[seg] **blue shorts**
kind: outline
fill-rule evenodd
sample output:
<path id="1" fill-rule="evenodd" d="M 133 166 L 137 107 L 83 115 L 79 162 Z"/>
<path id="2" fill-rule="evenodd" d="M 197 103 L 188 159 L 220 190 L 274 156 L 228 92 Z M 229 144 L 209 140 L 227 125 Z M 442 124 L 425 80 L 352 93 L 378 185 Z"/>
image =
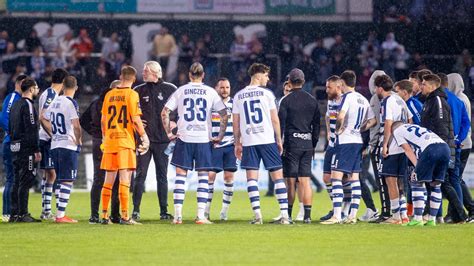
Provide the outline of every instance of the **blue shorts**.
<path id="1" fill-rule="evenodd" d="M 358 173 L 362 172 L 362 150 L 363 144 L 339 144 L 334 147 L 334 152 L 331 167 L 331 171 L 337 171 L 342 172 L 346 174 Z"/>
<path id="2" fill-rule="evenodd" d="M 267 144 L 248 146 L 244 146 L 243 148 L 241 166 L 242 169 L 251 170 L 258 170 L 260 166 L 260 162 L 262 159 L 266 170 L 273 171 L 282 169 L 282 160 L 277 147 L 276 142 L 271 144 Z"/>
<path id="3" fill-rule="evenodd" d="M 420 182 L 428 182 L 437 181 L 444 182 L 445 175 L 448 169 L 450 157 L 450 151 L 449 146 L 445 143 L 438 143 L 434 144 L 430 144 L 421 154 L 416 167 L 415 166 L 415 171 L 417 175 L 417 180 Z"/>
<path id="4" fill-rule="evenodd" d="M 236 172 L 237 171 L 237 167 L 236 162 L 237 161 L 234 150 L 235 146 L 233 145 L 229 145 L 224 147 L 218 148 L 212 148 L 212 171 L 218 173 L 222 171 Z"/>
<path id="5" fill-rule="evenodd" d="M 55 169 L 54 164 L 51 153 L 51 141 L 47 141 L 41 140 L 39 142 L 40 153 L 41 153 L 40 169 Z"/>
<path id="6" fill-rule="evenodd" d="M 325 153 L 323 167 L 323 173 L 325 174 L 329 174 L 331 173 L 331 169 L 332 161 L 335 150 L 335 148 L 333 147 L 328 146 Z"/>
<path id="7" fill-rule="evenodd" d="M 407 159 L 406 154 L 402 153 L 400 154 L 390 155 L 385 158 L 381 158 L 380 162 L 380 166 L 379 175 L 386 177 L 395 177 L 402 178 L 406 176 L 407 168 Z"/>
<path id="8" fill-rule="evenodd" d="M 186 170 L 207 171 L 212 170 L 212 146 L 211 142 L 205 143 L 186 143 L 179 139 L 177 139 L 171 162 L 171 164 L 175 166 Z"/>
<path id="9" fill-rule="evenodd" d="M 53 159 L 54 164 L 57 178 L 58 181 L 74 181 L 77 176 L 78 162 L 78 158 L 79 152 L 63 148 L 56 148 L 50 151 Z"/>

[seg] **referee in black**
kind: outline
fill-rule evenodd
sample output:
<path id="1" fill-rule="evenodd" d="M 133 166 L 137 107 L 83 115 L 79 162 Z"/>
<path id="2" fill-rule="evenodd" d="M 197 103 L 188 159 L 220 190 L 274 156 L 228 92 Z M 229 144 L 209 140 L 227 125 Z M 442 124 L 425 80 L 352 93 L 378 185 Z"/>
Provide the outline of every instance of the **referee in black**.
<path id="1" fill-rule="evenodd" d="M 39 147 L 39 126 L 38 115 L 34 105 L 34 99 L 39 95 L 39 89 L 34 79 L 30 78 L 25 78 L 21 84 L 22 98 L 14 103 L 11 110 L 9 124 L 9 129 L 11 140 L 10 148 L 12 153 L 12 159 L 14 171 L 14 182 L 11 194 L 11 216 L 9 222 L 42 222 L 32 217 L 28 211 L 28 207 L 29 191 L 35 182 L 37 170 L 37 165 L 41 159 L 41 155 Z"/>
<path id="2" fill-rule="evenodd" d="M 298 178 L 298 185 L 303 187 L 303 196 L 302 200 L 304 207 L 304 223 L 311 223 L 312 190 L 310 181 L 312 161 L 314 150 L 319 139 L 320 125 L 320 113 L 317 101 L 312 95 L 302 90 L 305 80 L 304 74 L 302 70 L 296 68 L 291 70 L 287 77 L 291 90 L 291 92 L 281 100 L 279 110 L 279 115 L 281 130 L 283 137 L 283 169 L 288 191 L 288 207 L 289 217 L 291 218 L 293 204 L 295 199 L 296 181 Z"/>
<path id="3" fill-rule="evenodd" d="M 90 224 L 96 224 L 100 223 L 99 212 L 99 207 L 101 199 L 101 193 L 105 177 L 105 171 L 100 168 L 100 166 L 102 159 L 103 153 L 100 147 L 102 143 L 101 114 L 102 105 L 106 94 L 112 89 L 120 85 L 120 80 L 115 80 L 110 84 L 109 88 L 104 89 L 98 99 L 94 100 L 80 117 L 80 125 L 86 132 L 92 136 L 92 150 L 94 173 L 92 187 L 90 193 L 91 209 L 91 213 L 89 221 Z M 119 199 L 118 194 L 119 178 L 116 179 L 112 189 L 111 212 L 110 219 L 112 223 L 119 223 L 120 221 Z"/>
<path id="4" fill-rule="evenodd" d="M 142 110 L 142 114 L 141 118 L 145 126 L 145 130 L 150 140 L 150 151 L 142 155 L 137 155 L 137 165 L 136 176 L 133 188 L 133 206 L 132 218 L 136 221 L 140 221 L 140 205 L 145 186 L 144 186 L 151 157 L 153 156 L 156 171 L 157 191 L 160 208 L 160 220 L 174 219 L 172 215 L 168 213 L 168 184 L 167 179 L 168 157 L 164 152 L 170 142 L 168 138 L 161 122 L 161 112 L 168 99 L 175 91 L 178 87 L 162 80 L 162 69 L 159 63 L 155 61 L 149 61 L 144 64 L 143 72 L 142 72 L 145 83 L 139 85 L 134 89 L 138 92 L 140 99 L 140 105 Z"/>

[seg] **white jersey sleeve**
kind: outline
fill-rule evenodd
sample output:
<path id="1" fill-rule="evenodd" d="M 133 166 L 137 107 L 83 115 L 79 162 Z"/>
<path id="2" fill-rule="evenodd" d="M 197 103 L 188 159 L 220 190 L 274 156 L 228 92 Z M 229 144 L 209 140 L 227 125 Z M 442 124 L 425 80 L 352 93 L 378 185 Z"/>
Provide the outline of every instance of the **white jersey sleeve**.
<path id="1" fill-rule="evenodd" d="M 340 111 L 345 111 L 344 129 L 342 133 L 337 136 L 336 143 L 341 144 L 362 144 L 363 142 L 362 137 L 360 131 L 361 126 L 364 124 L 369 114 L 370 105 L 368 101 L 359 93 L 355 92 L 349 92 L 343 95 Z"/>
<path id="2" fill-rule="evenodd" d="M 392 94 L 386 98 L 386 100 L 382 103 L 383 107 L 384 113 L 381 120 L 384 126 L 386 120 L 390 120 L 393 122 L 401 121 L 399 122 L 407 123 L 410 116 L 410 112 L 409 112 L 405 102 L 396 94 Z M 404 153 L 404 150 L 398 145 L 394 142 L 390 142 L 388 149 L 388 154 L 393 155 L 397 154 Z M 382 134 L 381 138 L 383 142 L 383 134 L 384 128 L 381 127 Z"/>
<path id="3" fill-rule="evenodd" d="M 57 97 L 57 93 L 50 87 L 49 87 L 40 95 L 39 102 L 39 114 L 43 113 L 43 117 L 44 119 L 47 112 L 47 111 L 53 102 Z M 49 141 L 50 137 L 46 132 L 40 124 L 39 136 L 40 140 Z"/>
<path id="4" fill-rule="evenodd" d="M 177 106 L 178 100 L 178 95 L 179 95 L 177 91 L 175 91 L 169 98 L 166 103 L 165 106 L 166 107 L 170 110 L 173 111 L 177 109 L 178 105 Z"/>

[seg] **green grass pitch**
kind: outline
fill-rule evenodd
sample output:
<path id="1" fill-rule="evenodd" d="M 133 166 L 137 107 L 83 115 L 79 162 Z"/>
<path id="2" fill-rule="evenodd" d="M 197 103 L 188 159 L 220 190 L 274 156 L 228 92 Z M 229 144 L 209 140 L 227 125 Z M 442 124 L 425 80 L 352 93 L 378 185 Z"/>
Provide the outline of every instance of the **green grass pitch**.
<path id="1" fill-rule="evenodd" d="M 36 224 L 16 224 L 0 223 L 0 265 L 39 264 L 94 265 L 145 264 L 189 264 L 214 265 L 237 264 L 270 265 L 415 265 L 474 265 L 474 224 L 456 225 L 443 225 L 427 228 L 406 228 L 401 226 L 369 224 L 360 222 L 355 225 L 320 225 L 316 220 L 328 211 L 330 204 L 326 193 L 314 194 L 313 224 L 276 225 L 267 223 L 278 214 L 278 206 L 274 197 L 261 197 L 261 205 L 266 224 L 262 225 L 251 225 L 247 222 L 253 217 L 246 192 L 236 192 L 229 213 L 229 221 L 223 222 L 217 221 L 221 204 L 222 192 L 215 192 L 211 217 L 216 223 L 212 225 L 195 225 L 192 221 L 196 214 L 196 202 L 195 193 L 187 192 L 184 206 L 184 225 L 172 225 L 168 222 L 159 221 L 156 193 L 144 193 L 141 212 L 143 225 L 139 226 L 105 225 L 89 225 L 89 193 L 72 193 L 67 215 L 80 220 L 78 225 L 46 223 Z M 40 212 L 40 194 L 30 194 L 30 210 L 34 217 L 38 217 Z M 359 214 L 362 215 L 365 210 L 362 204 Z"/>

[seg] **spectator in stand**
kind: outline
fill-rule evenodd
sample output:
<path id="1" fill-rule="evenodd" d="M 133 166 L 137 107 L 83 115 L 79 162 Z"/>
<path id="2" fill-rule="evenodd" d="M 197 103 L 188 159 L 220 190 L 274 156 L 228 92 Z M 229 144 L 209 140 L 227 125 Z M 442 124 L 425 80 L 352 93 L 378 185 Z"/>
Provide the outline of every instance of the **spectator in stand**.
<path id="1" fill-rule="evenodd" d="M 114 72 L 115 72 L 115 76 L 117 77 L 121 74 L 120 73 L 122 67 L 126 62 L 125 54 L 121 51 L 120 51 L 110 54 L 110 60 L 108 60 L 108 62 L 111 66 Z"/>
<path id="2" fill-rule="evenodd" d="M 230 48 L 231 59 L 233 70 L 231 77 L 231 81 L 232 87 L 237 87 L 233 85 L 238 80 L 243 72 L 245 76 L 246 68 L 245 63 L 250 53 L 250 50 L 247 44 L 244 43 L 244 39 L 243 35 L 238 34 L 240 35 L 236 35 L 235 39 Z"/>
<path id="3" fill-rule="evenodd" d="M 284 33 L 281 37 L 281 41 L 277 49 L 278 49 L 278 55 L 280 56 L 282 67 L 282 73 L 288 73 L 291 69 L 295 54 L 295 49 L 288 34 Z"/>
<path id="4" fill-rule="evenodd" d="M 38 38 L 38 33 L 33 29 L 30 33 L 29 37 L 25 39 L 25 50 L 28 52 L 33 52 L 33 50 L 37 47 L 41 46 L 41 41 L 39 37 Z"/>
<path id="5" fill-rule="evenodd" d="M 301 36 L 294 36 L 292 38 L 292 45 L 294 48 L 294 59 L 292 65 L 295 66 L 300 64 L 304 59 L 304 54 L 302 41 L 300 37 Z"/>
<path id="6" fill-rule="evenodd" d="M 207 59 L 209 52 L 207 48 L 203 39 L 201 37 L 196 43 L 196 45 L 193 56 L 193 61 L 195 62 L 199 62 L 204 65 L 206 64 Z"/>
<path id="7" fill-rule="evenodd" d="M 168 66 L 169 58 L 171 55 L 177 52 L 177 47 L 176 42 L 174 36 L 170 34 L 167 27 L 162 27 L 159 33 L 154 37 L 151 54 L 151 60 L 158 61 L 162 68 L 164 75 L 165 80 L 166 78 L 166 70 Z"/>
<path id="8" fill-rule="evenodd" d="M 92 42 L 86 29 L 82 28 L 80 30 L 78 38 L 74 41 L 73 48 L 75 50 L 76 60 L 77 58 L 77 63 L 81 70 L 80 71 L 81 75 L 78 77 L 85 83 L 83 84 L 87 86 L 84 89 L 87 91 L 91 91 L 90 84 L 90 80 L 93 75 L 93 70 L 90 66 L 90 56 L 93 50 L 94 46 L 93 42 Z"/>
<path id="9" fill-rule="evenodd" d="M 474 84 L 474 67 L 472 63 L 473 62 L 472 57 L 468 49 L 464 49 L 457 59 L 453 70 L 461 75 L 464 83 L 465 85 L 465 90 L 464 90 L 467 96 L 471 99 L 473 94 Z"/>
<path id="10" fill-rule="evenodd" d="M 369 89 L 369 81 L 372 74 L 371 70 L 367 67 L 365 67 L 362 72 L 362 75 L 357 79 L 358 83 L 358 88 L 357 86 L 356 91 L 363 95 L 369 102 L 372 96 L 372 95 Z"/>
<path id="11" fill-rule="evenodd" d="M 66 61 L 64 56 L 63 53 L 62 49 L 59 46 L 54 56 L 52 57 L 51 61 L 51 65 L 55 68 L 65 68 L 66 66 Z"/>
<path id="12" fill-rule="evenodd" d="M 414 71 L 419 70 L 426 69 L 428 68 L 426 64 L 424 62 L 422 56 L 419 52 L 415 52 L 411 58 L 410 63 L 410 69 Z"/>
<path id="13" fill-rule="evenodd" d="M 7 45 L 6 52 L 1 56 L 1 60 L 2 72 L 9 75 L 15 72 L 15 69 L 19 61 L 19 55 L 15 50 L 15 46 L 12 42 L 8 42 Z"/>
<path id="14" fill-rule="evenodd" d="M 217 48 L 215 47 L 214 42 L 212 39 L 212 36 L 210 32 L 206 32 L 203 37 L 204 42 L 206 46 L 210 53 L 215 53 L 217 52 Z"/>
<path id="15" fill-rule="evenodd" d="M 40 38 L 43 49 L 43 51 L 46 53 L 56 53 L 57 50 L 59 45 L 58 40 L 59 39 L 55 36 L 54 35 L 53 29 L 51 26 L 44 35 Z"/>
<path id="16" fill-rule="evenodd" d="M 61 49 L 63 58 L 65 61 L 67 56 L 68 57 L 72 55 L 73 53 L 73 47 L 75 42 L 73 33 L 71 30 L 67 32 L 62 36 L 58 39 L 59 47 Z"/>
<path id="17" fill-rule="evenodd" d="M 364 41 L 363 42 L 360 48 L 360 54 L 358 54 L 359 64 L 360 66 L 366 68 L 367 66 L 371 72 L 377 69 L 378 69 L 379 65 L 380 55 L 380 45 L 377 39 L 376 38 L 376 33 L 372 30 L 369 34 L 368 39 Z"/>
<path id="18" fill-rule="evenodd" d="M 324 47 L 322 38 L 318 37 L 315 42 L 315 46 L 312 51 L 311 53 L 311 57 L 312 61 L 316 64 L 322 60 L 320 59 L 324 57 L 327 58 L 329 53 L 327 49 Z"/>
<path id="19" fill-rule="evenodd" d="M 0 32 L 0 56 L 4 54 L 6 52 L 7 48 L 7 47 L 9 40 L 8 32 L 4 30 L 5 31 Z"/>
<path id="20" fill-rule="evenodd" d="M 92 85 L 93 92 L 98 95 L 100 94 L 103 89 L 108 87 L 111 82 L 116 78 L 116 73 L 109 62 L 103 58 L 101 58 L 95 73 L 94 83 Z"/>
<path id="21" fill-rule="evenodd" d="M 405 78 L 408 74 L 408 61 L 410 57 L 410 56 L 406 51 L 404 45 L 400 45 L 395 48 L 394 54 L 395 64 L 395 79 L 397 80 L 401 80 Z"/>
<path id="22" fill-rule="evenodd" d="M 102 50 L 101 48 L 102 58 L 103 58 L 108 61 L 110 60 L 110 55 L 119 51 L 120 49 L 119 37 L 117 32 L 113 32 L 110 36 L 111 37 L 103 37 L 103 33 L 102 29 L 100 29 L 98 35 L 98 39 L 101 44 L 102 44 Z"/>
<path id="23" fill-rule="evenodd" d="M 396 77 L 395 76 L 395 52 L 394 54 L 395 49 L 399 46 L 398 42 L 395 40 L 395 36 L 393 32 L 389 32 L 386 36 L 386 40 L 382 43 L 382 49 L 383 57 L 382 55 L 383 63 L 383 67 L 384 72 L 392 78 Z"/>
<path id="24" fill-rule="evenodd" d="M 33 79 L 38 80 L 40 79 L 45 70 L 46 64 L 44 57 L 42 55 L 42 49 L 41 47 L 37 47 L 33 50 L 33 54 L 30 59 L 30 75 Z"/>
<path id="25" fill-rule="evenodd" d="M 193 59 L 194 48 L 194 44 L 190 39 L 188 34 L 182 34 L 180 40 L 178 44 L 179 53 L 178 72 L 181 73 L 187 73 L 189 67 L 192 63 Z"/>
<path id="26" fill-rule="evenodd" d="M 349 53 L 348 47 L 347 45 L 343 40 L 342 36 L 340 34 L 336 34 L 334 37 L 335 42 L 331 48 L 330 50 L 330 54 L 332 59 L 334 63 L 334 65 L 339 64 L 341 64 L 341 71 L 335 73 L 341 73 L 345 70 L 348 69 Z"/>
<path id="27" fill-rule="evenodd" d="M 316 81 L 317 85 L 321 86 L 325 85 L 326 80 L 332 75 L 333 71 L 332 65 L 328 57 L 324 56 L 321 56 L 316 72 Z"/>
<path id="28" fill-rule="evenodd" d="M 250 44 L 250 50 L 251 52 L 249 56 L 249 63 L 264 63 L 266 60 L 265 54 L 264 52 L 263 45 L 259 39 L 255 36 L 254 37 L 254 38 Z"/>

